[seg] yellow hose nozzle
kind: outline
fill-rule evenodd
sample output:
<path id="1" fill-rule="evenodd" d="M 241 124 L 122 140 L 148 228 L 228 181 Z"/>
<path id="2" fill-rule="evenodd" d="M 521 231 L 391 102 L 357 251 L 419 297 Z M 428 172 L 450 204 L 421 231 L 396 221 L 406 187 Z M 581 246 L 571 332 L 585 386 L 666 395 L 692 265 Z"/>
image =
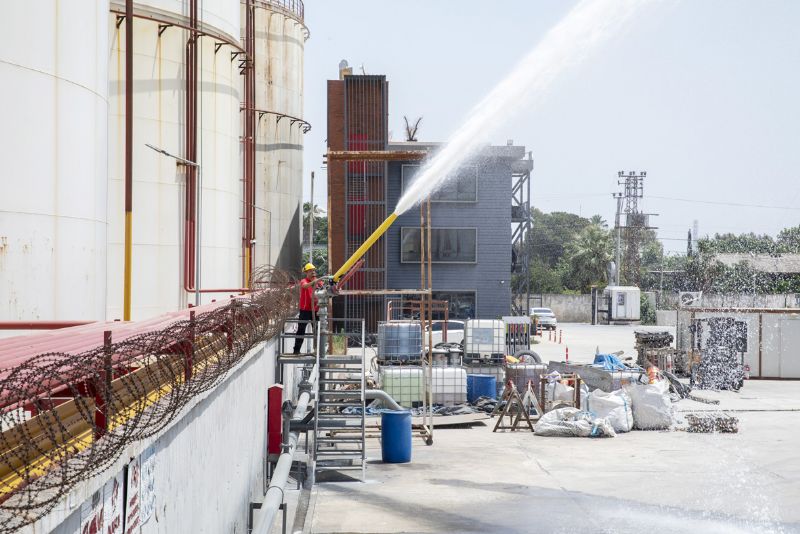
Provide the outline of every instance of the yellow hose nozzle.
<path id="1" fill-rule="evenodd" d="M 398 216 L 395 212 L 390 215 L 381 224 L 336 272 L 333 276 L 333 281 L 338 282 L 343 275 L 347 273 L 350 269 L 374 244 L 388 229 Z"/>

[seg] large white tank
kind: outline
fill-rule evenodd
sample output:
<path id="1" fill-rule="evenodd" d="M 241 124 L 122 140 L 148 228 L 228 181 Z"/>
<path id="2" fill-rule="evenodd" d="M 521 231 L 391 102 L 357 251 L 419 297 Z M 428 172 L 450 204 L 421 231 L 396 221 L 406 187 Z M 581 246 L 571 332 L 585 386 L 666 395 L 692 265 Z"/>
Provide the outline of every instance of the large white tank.
<path id="1" fill-rule="evenodd" d="M 310 36 L 303 20 L 303 3 L 299 0 L 295 2 L 254 0 L 255 10 L 256 109 L 269 113 L 257 113 L 256 146 L 256 204 L 261 209 L 256 209 L 256 237 L 255 264 L 274 264 L 279 267 L 299 271 L 301 267 L 302 188 L 303 178 L 302 157 L 304 132 L 307 128 L 307 123 L 293 119 L 303 119 L 303 62 L 305 40 Z"/>
<path id="2" fill-rule="evenodd" d="M 108 1 L 95 0 L 42 0 L 33 5 L 29 2 L 3 2 L 0 8 L 0 148 L 2 171 L 0 178 L 0 320 L 58 320 L 103 319 L 105 315 L 106 253 L 106 204 L 108 80 L 107 73 L 108 34 Z"/>
<path id="3" fill-rule="evenodd" d="M 0 6 L 0 69 L 3 127 L 0 142 L 5 171 L 0 182 L 0 319 L 112 319 L 123 318 L 125 101 L 125 23 L 118 18 L 125 8 L 124 1 L 45 0 L 39 3 L 9 2 Z M 146 148 L 145 142 L 185 157 L 185 55 L 190 2 L 186 0 L 136 0 L 134 7 L 132 320 L 187 306 L 195 297 L 183 289 L 185 171 L 173 159 Z M 198 161 L 202 184 L 201 288 L 239 288 L 242 284 L 242 121 L 243 79 L 240 68 L 243 29 L 242 0 L 197 0 L 200 37 L 198 47 Z M 302 1 L 253 0 L 256 6 L 256 108 L 272 113 L 259 114 L 257 130 L 256 229 L 255 265 L 268 263 L 299 269 L 303 138 L 302 90 L 303 49 L 306 37 Z M 205 294 L 204 301 L 223 295 Z"/>
<path id="4" fill-rule="evenodd" d="M 175 160 L 146 148 L 146 142 L 177 156 L 185 156 L 185 50 L 189 33 L 180 25 L 188 25 L 188 2 L 171 0 L 135 1 L 134 37 L 133 176 L 132 320 L 183 307 L 194 300 L 194 295 L 183 290 L 183 263 L 185 167 L 178 167 Z M 200 211 L 202 246 L 200 257 L 202 289 L 241 287 L 241 118 L 240 107 L 242 83 L 237 60 L 230 55 L 238 49 L 210 36 L 198 39 L 198 161 L 202 190 L 202 207 Z M 125 25 L 116 26 L 117 12 L 124 9 L 124 2 L 112 2 L 107 26 L 111 35 L 109 62 L 110 109 L 109 116 L 109 189 L 108 318 L 122 318 L 124 249 L 125 63 Z M 199 26 L 206 32 L 239 44 L 240 9 L 238 0 L 204 0 L 198 14 Z M 207 294 L 204 301 L 225 295 Z"/>

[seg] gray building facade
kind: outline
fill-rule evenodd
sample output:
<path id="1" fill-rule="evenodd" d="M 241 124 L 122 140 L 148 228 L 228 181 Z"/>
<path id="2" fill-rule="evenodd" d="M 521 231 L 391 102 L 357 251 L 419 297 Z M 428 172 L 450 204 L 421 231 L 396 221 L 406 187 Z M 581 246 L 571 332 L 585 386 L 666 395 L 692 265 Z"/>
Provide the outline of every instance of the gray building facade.
<path id="1" fill-rule="evenodd" d="M 490 319 L 511 314 L 512 234 L 512 167 L 525 157 L 525 146 L 487 146 L 438 192 L 431 197 L 431 226 L 432 286 L 434 299 L 450 301 L 450 318 L 475 318 Z M 399 217 L 387 233 L 386 242 L 387 289 L 412 289 L 420 287 L 420 220 L 419 209 L 415 207 Z M 425 162 L 388 162 L 386 201 L 387 213 L 392 212 L 403 192 Z M 388 149 L 431 148 L 436 146 L 422 143 L 390 143 Z"/>

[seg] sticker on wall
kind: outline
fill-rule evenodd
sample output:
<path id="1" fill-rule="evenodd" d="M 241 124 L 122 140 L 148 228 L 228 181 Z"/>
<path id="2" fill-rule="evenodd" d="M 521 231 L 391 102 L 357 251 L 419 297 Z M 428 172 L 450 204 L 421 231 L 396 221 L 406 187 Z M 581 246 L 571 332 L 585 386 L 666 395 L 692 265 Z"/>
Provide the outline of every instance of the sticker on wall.
<path id="1" fill-rule="evenodd" d="M 81 505 L 81 525 L 80 530 L 81 534 L 122 534 L 122 515 L 123 509 L 122 472 L 105 483 L 103 487 L 95 493 Z"/>
<path id="2" fill-rule="evenodd" d="M 102 532 L 103 520 L 103 506 L 104 502 L 103 495 L 103 487 L 93 494 L 91 498 L 87 499 L 81 506 L 81 534 L 99 534 Z"/>
<path id="3" fill-rule="evenodd" d="M 152 445 L 140 455 L 141 480 L 140 487 L 140 523 L 143 524 L 147 522 L 153 513 L 155 505 L 155 473 L 156 465 L 155 450 Z"/>
<path id="4" fill-rule="evenodd" d="M 140 504 L 141 492 L 141 466 L 140 459 L 138 456 L 128 464 L 126 474 L 126 495 L 125 534 L 132 534 L 140 531 L 141 524 L 140 517 L 141 508 Z"/>
<path id="5" fill-rule="evenodd" d="M 122 534 L 123 530 L 123 507 L 124 503 L 123 492 L 123 473 L 121 472 L 105 484 L 104 488 L 103 521 L 104 525 L 103 534 Z"/>

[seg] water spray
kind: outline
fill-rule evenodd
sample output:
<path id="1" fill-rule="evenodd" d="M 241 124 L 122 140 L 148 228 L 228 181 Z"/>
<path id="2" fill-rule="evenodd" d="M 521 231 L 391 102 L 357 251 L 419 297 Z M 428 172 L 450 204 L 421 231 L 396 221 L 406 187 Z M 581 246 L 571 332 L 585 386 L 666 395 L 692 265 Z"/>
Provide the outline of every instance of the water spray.
<path id="1" fill-rule="evenodd" d="M 624 25 L 647 0 L 582 0 L 555 26 L 549 30 L 539 42 L 505 79 L 501 81 L 469 113 L 467 121 L 450 137 L 445 146 L 426 163 L 417 177 L 401 197 L 394 211 L 331 277 L 326 277 L 326 283 L 335 289 L 335 285 L 388 229 L 397 217 L 434 193 L 457 174 L 457 170 L 484 145 L 485 136 L 519 112 L 519 102 L 525 102 L 530 107 L 539 104 L 556 79 L 566 70 L 577 65 L 588 57 L 591 52 L 620 31 Z"/>

